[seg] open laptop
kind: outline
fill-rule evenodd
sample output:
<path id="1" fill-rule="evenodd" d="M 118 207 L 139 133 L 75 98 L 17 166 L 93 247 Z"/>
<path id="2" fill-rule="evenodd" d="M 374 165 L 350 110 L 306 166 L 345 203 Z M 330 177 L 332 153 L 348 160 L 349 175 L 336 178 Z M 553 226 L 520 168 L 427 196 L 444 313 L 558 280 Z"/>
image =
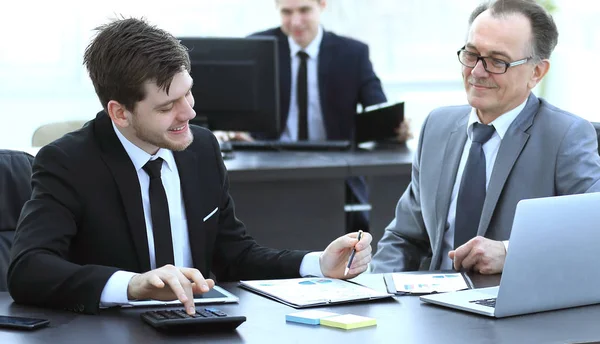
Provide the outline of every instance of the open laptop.
<path id="1" fill-rule="evenodd" d="M 600 252 L 600 193 L 583 194 L 523 200 L 518 203 L 513 223 L 509 247 L 499 287 L 475 289 L 441 294 L 435 294 L 419 297 L 422 301 L 499 318 L 504 317 L 531 313 L 600 303 L 600 276 L 598 272 Z"/>

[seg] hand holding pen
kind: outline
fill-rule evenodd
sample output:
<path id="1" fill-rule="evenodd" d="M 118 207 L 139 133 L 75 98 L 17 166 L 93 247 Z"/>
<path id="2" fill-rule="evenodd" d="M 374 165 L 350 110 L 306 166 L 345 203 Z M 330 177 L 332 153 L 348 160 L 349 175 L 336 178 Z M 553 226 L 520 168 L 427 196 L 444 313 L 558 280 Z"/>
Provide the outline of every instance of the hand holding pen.
<path id="1" fill-rule="evenodd" d="M 344 272 L 344 276 L 346 276 L 348 273 L 355 256 L 356 252 L 356 250 L 357 249 L 353 248 L 347 265 Z M 361 230 L 359 230 L 357 240 L 358 238 L 358 242 L 360 242 L 362 235 L 363 231 Z"/>
<path id="2" fill-rule="evenodd" d="M 325 250 L 320 254 L 319 263 L 323 276 L 333 278 L 343 279 L 352 278 L 366 271 L 371 260 L 371 255 L 372 249 L 371 245 L 372 237 L 368 232 L 359 231 L 341 236 L 329 244 Z"/>

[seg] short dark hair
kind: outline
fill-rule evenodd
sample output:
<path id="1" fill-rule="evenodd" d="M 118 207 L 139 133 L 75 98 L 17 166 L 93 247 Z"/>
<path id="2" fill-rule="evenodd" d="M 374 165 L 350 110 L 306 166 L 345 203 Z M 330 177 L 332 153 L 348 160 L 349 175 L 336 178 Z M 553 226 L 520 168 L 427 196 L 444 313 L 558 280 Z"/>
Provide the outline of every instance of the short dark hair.
<path id="1" fill-rule="evenodd" d="M 275 0 L 275 3 L 278 4 L 279 2 L 279 0 Z M 323 2 L 321 1 L 323 0 L 314 0 L 317 1 L 319 3 Z"/>
<path id="2" fill-rule="evenodd" d="M 483 12 L 489 9 L 492 15 L 498 17 L 503 15 L 520 14 L 529 19 L 532 31 L 532 49 L 531 53 L 533 58 L 538 60 L 549 59 L 558 41 L 558 31 L 552 16 L 540 5 L 534 0 L 496 0 L 486 2 L 479 5 L 472 13 L 469 19 L 469 26 L 471 26 L 475 19 Z"/>
<path id="3" fill-rule="evenodd" d="M 173 77 L 184 69 L 189 72 L 191 68 L 187 49 L 177 39 L 167 32 L 149 24 L 144 19 L 122 18 L 96 28 L 97 35 L 85 50 L 84 61 L 98 97 L 105 111 L 110 100 L 119 101 L 128 111 L 133 111 L 137 102 L 143 100 L 146 96 L 144 85 L 147 81 L 153 81 L 160 88 L 168 93 Z"/>

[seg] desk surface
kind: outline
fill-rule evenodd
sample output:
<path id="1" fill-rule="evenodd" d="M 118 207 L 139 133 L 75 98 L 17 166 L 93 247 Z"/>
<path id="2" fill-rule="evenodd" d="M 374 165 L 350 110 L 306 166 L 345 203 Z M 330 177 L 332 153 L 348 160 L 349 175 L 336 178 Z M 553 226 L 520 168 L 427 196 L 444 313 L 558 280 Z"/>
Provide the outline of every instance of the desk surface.
<path id="1" fill-rule="evenodd" d="M 600 340 L 600 328 L 597 324 L 600 314 L 600 305 L 501 319 L 494 319 L 421 303 L 417 297 L 411 296 L 397 297 L 393 299 L 320 308 L 339 313 L 350 313 L 377 318 L 377 326 L 347 331 L 331 328 L 290 323 L 285 323 L 285 315 L 297 310 L 239 288 L 233 283 L 222 285 L 240 297 L 240 303 L 236 305 L 220 305 L 219 308 L 232 315 L 245 315 L 248 320 L 232 333 L 174 335 L 159 333 L 139 320 L 139 313 L 148 309 L 111 309 L 94 316 L 15 305 L 7 293 L 0 293 L 0 314 L 49 318 L 51 322 L 51 327 L 31 332 L 24 332 L 0 329 L 0 343 L 137 343 L 153 343 L 157 342 L 180 343 L 216 342 L 223 343 L 323 343 L 327 342 L 360 343 L 498 343 L 567 343 Z M 385 288 L 381 275 L 364 275 L 357 277 L 358 281 L 381 290 Z M 498 284 L 499 277 L 474 276 L 474 283 L 479 287 Z"/>
<path id="2" fill-rule="evenodd" d="M 351 176 L 368 176 L 391 175 L 405 174 L 410 175 L 412 167 L 413 156 L 415 151 L 406 145 L 391 145 L 393 146 L 383 147 L 373 150 L 365 150 L 338 152 L 331 152 L 327 154 L 331 158 L 339 158 L 345 160 L 350 169 L 349 172 Z"/>
<path id="3" fill-rule="evenodd" d="M 322 152 L 296 152 L 288 151 L 284 152 L 262 151 L 237 151 L 233 153 L 234 158 L 225 160 L 225 164 L 229 174 L 229 178 L 233 181 L 258 181 L 284 179 L 312 179 L 337 178 L 346 176 L 348 168 L 346 162 L 342 159 L 331 156 Z"/>
<path id="4" fill-rule="evenodd" d="M 320 152 L 276 151 L 235 151 L 233 159 L 224 160 L 230 177 L 231 181 L 260 181 L 282 179 L 310 179 L 343 178 L 351 176 L 368 176 L 396 174 L 410 174 L 413 152 L 409 147 L 400 145 L 393 148 L 370 151 Z"/>

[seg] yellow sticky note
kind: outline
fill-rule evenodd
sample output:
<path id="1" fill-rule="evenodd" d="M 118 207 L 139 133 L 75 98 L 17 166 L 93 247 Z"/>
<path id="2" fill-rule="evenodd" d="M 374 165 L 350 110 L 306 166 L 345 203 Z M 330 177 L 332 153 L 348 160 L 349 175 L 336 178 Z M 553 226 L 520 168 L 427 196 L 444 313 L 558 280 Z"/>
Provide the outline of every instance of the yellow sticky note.
<path id="1" fill-rule="evenodd" d="M 376 326 L 376 319 L 372 318 L 349 314 L 334 316 L 320 319 L 320 324 L 326 326 L 334 327 L 348 330 L 358 328 L 372 326 Z"/>

